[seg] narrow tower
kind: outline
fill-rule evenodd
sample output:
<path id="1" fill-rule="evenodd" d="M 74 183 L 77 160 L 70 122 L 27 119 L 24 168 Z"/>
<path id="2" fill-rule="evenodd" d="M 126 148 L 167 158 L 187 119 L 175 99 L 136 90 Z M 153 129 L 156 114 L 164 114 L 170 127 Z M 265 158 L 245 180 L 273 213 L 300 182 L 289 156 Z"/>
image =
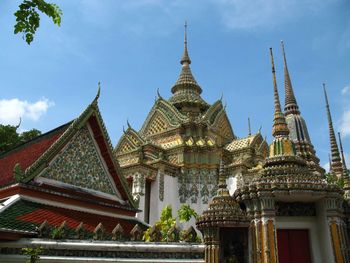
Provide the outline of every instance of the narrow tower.
<path id="1" fill-rule="evenodd" d="M 292 141 L 289 138 L 289 131 L 286 120 L 281 108 L 276 78 L 274 60 L 273 55 L 272 48 L 270 48 L 270 52 L 272 71 L 273 84 L 274 98 L 274 117 L 273 121 L 272 134 L 274 138 L 273 142 L 270 146 L 270 157 L 283 156 L 292 156 L 296 155 L 295 148 Z"/>
<path id="2" fill-rule="evenodd" d="M 343 174 L 344 176 L 348 176 L 346 163 L 344 154 L 343 149 L 341 137 L 340 132 L 338 132 L 339 143 L 341 155 L 342 162 Z"/>
<path id="3" fill-rule="evenodd" d="M 309 135 L 306 123 L 303 117 L 301 116 L 298 104 L 294 94 L 293 88 L 288 68 L 284 45 L 283 41 L 281 41 L 282 52 L 283 56 L 284 64 L 284 75 L 285 97 L 285 103 L 284 112 L 286 119 L 287 124 L 290 132 L 289 137 L 293 142 L 296 148 L 296 151 L 298 155 L 305 159 L 310 169 L 318 174 L 323 174 L 324 170 L 320 167 L 319 162 L 319 158 L 317 157 Z"/>
<path id="4" fill-rule="evenodd" d="M 331 163 L 332 171 L 339 179 L 343 174 L 343 169 L 340 156 L 335 134 L 333 126 L 331 114 L 325 85 L 323 82 L 323 87 L 326 105 L 326 109 L 328 121 L 329 131 L 330 140 L 331 152 Z"/>
<path id="5" fill-rule="evenodd" d="M 172 104 L 182 112 L 191 115 L 195 116 L 202 112 L 206 110 L 209 106 L 201 97 L 202 90 L 196 81 L 192 73 L 190 68 L 191 60 L 188 53 L 187 40 L 187 23 L 185 23 L 184 42 L 184 52 L 180 61 L 182 66 L 180 74 L 175 84 L 170 91 L 174 94 L 169 100 Z"/>

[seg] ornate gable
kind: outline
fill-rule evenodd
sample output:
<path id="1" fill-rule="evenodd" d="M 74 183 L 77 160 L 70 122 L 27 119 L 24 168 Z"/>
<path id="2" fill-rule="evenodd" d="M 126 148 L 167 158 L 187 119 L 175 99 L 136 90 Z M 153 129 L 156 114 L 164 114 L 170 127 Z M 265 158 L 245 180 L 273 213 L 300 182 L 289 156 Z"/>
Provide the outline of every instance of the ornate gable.
<path id="1" fill-rule="evenodd" d="M 216 118 L 220 112 L 223 108 L 221 100 L 218 100 L 212 105 L 210 107 L 207 111 L 203 117 L 204 122 L 205 121 L 208 121 L 211 126 L 214 122 Z"/>
<path id="2" fill-rule="evenodd" d="M 47 168 L 42 171 L 40 177 L 82 188 L 88 189 L 113 195 L 121 196 L 117 191 L 112 179 L 109 175 L 102 161 L 102 158 L 92 137 L 87 126 L 85 124 L 77 133 L 66 145 L 49 164 Z"/>
<path id="3" fill-rule="evenodd" d="M 175 107 L 165 100 L 160 97 L 156 102 L 145 121 L 141 129 L 140 133 L 144 136 L 149 137 L 163 132 L 171 129 L 172 128 L 177 127 L 184 121 L 188 120 L 188 117 L 180 113 Z"/>
<path id="4" fill-rule="evenodd" d="M 135 130 L 130 127 L 129 127 L 119 141 L 114 151 L 117 154 L 122 154 L 134 151 L 138 149 L 139 147 L 145 143 L 145 141 Z"/>
<path id="5" fill-rule="evenodd" d="M 221 110 L 217 115 L 214 122 L 211 127 L 218 131 L 218 132 L 221 136 L 229 141 L 233 140 L 235 138 L 231 125 L 224 109 L 221 109 Z"/>

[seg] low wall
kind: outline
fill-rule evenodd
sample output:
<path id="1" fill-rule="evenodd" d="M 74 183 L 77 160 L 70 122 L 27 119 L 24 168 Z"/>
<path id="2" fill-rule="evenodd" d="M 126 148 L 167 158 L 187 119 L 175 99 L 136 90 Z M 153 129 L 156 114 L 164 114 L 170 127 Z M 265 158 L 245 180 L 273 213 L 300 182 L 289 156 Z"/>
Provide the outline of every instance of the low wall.
<path id="1" fill-rule="evenodd" d="M 141 263 L 143 262 L 164 263 L 180 262 L 185 263 L 200 263 L 204 262 L 204 245 L 189 243 L 165 243 L 125 242 L 103 241 L 67 240 L 60 240 L 56 241 L 51 239 L 21 239 L 17 241 L 0 242 L 0 262 L 25 262 L 25 256 L 21 253 L 22 248 L 33 247 L 43 247 L 43 252 L 40 256 L 40 263 L 53 262 L 100 262 Z"/>

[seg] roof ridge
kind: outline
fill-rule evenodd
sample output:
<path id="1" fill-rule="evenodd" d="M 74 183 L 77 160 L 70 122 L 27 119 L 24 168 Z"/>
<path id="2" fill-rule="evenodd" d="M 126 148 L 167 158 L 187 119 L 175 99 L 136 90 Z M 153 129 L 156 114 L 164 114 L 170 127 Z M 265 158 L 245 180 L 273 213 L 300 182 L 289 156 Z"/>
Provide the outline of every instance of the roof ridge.
<path id="1" fill-rule="evenodd" d="M 72 120 L 68 122 L 55 128 L 37 136 L 27 141 L 23 142 L 8 150 L 0 154 L 0 159 L 9 155 L 15 152 L 16 151 L 21 149 L 25 146 L 29 145 L 36 142 L 41 139 L 43 139 L 50 134 L 57 132 L 64 128 L 64 127 L 69 125 L 75 120 Z"/>

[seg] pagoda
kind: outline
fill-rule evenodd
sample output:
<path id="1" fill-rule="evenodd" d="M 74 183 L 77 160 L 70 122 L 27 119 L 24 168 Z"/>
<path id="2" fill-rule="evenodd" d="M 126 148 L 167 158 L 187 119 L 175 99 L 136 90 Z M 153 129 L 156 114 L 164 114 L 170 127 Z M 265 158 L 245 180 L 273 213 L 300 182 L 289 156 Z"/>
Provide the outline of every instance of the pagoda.
<path id="1" fill-rule="evenodd" d="M 188 50 L 187 31 L 187 25 L 185 25 L 184 50 L 180 63 L 181 69 L 177 80 L 171 89 L 172 95 L 169 99 L 163 98 L 159 93 L 153 106 L 140 130 L 134 129 L 129 123 L 127 128 L 114 149 L 114 153 L 122 169 L 122 173 L 129 182 L 132 189 L 133 198 L 142 212 L 138 213 L 136 217 L 152 224 L 159 218 L 161 209 L 170 203 L 175 211 L 184 203 L 189 203 L 199 215 L 208 207 L 208 203 L 216 194 L 218 186 L 218 171 L 221 158 L 225 160 L 227 173 L 227 184 L 232 194 L 242 180 L 242 172 L 258 167 L 267 155 L 268 145 L 259 132 L 239 139 L 234 133 L 221 98 L 211 104 L 205 101 L 202 96 L 202 89 L 196 80 L 191 70 L 191 61 Z"/>

